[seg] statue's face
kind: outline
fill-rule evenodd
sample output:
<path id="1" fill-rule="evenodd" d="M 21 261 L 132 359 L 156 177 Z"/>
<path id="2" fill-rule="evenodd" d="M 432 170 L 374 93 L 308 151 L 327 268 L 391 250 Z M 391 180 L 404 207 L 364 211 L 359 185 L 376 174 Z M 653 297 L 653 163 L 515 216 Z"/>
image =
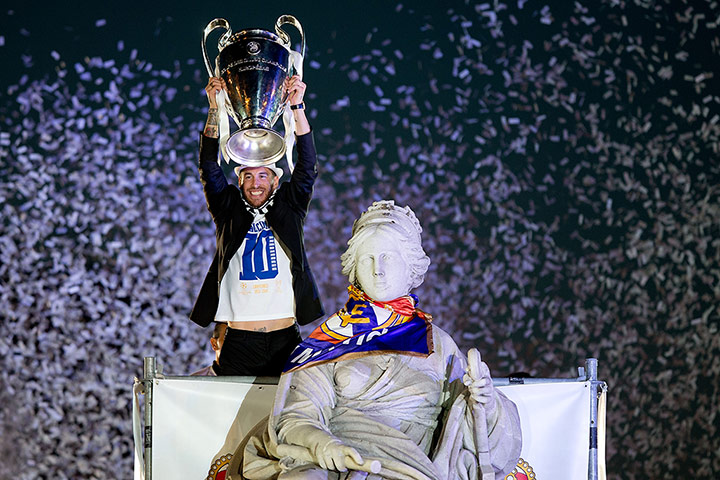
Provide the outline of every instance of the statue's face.
<path id="1" fill-rule="evenodd" d="M 408 294 L 410 285 L 411 269 L 404 260 L 400 252 L 401 243 L 395 234 L 387 230 L 377 229 L 358 247 L 356 254 L 355 276 L 363 291 L 372 298 L 379 301 L 389 301 Z"/>

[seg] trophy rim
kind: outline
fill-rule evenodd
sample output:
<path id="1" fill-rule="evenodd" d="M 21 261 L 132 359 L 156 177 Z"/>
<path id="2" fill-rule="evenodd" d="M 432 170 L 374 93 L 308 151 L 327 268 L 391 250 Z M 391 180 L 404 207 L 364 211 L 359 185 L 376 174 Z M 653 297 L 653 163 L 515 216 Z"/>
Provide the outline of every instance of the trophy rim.
<path id="1" fill-rule="evenodd" d="M 250 29 L 244 29 L 240 31 L 233 33 L 228 40 L 225 46 L 232 44 L 243 39 L 253 38 L 253 36 L 260 37 L 264 39 L 273 41 L 282 45 L 286 46 L 280 36 L 274 33 L 264 29 L 256 28 L 252 28 Z"/>

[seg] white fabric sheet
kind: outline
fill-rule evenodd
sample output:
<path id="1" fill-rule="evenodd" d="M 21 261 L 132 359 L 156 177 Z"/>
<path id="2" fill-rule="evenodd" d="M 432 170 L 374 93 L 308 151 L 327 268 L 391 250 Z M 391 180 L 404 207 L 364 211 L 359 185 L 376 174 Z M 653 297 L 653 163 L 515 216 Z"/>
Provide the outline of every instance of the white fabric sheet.
<path id="1" fill-rule="evenodd" d="M 275 385 L 262 386 L 209 379 L 188 379 L 158 379 L 154 381 L 153 429 L 153 478 L 171 478 L 206 479 L 211 463 L 217 453 L 227 448 L 270 412 L 276 389 Z M 524 466 L 517 469 L 532 469 L 536 479 L 574 480 L 588 478 L 589 444 L 590 382 L 559 382 L 535 384 L 502 386 L 497 387 L 517 405 L 521 420 L 523 443 L 521 458 Z M 600 469 L 600 479 L 604 478 L 605 413 L 604 396 L 602 396 L 599 409 L 598 430 Z M 135 469 L 143 467 L 138 462 Z"/>

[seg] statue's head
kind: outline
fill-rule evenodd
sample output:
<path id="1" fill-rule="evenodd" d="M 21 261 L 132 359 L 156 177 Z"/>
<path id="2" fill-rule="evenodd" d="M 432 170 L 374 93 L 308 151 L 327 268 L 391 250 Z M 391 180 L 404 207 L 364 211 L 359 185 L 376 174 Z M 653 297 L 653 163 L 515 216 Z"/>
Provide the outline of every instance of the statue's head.
<path id="1" fill-rule="evenodd" d="M 413 211 L 407 206 L 403 208 L 396 206 L 393 201 L 379 201 L 373 203 L 354 223 L 351 237 L 348 243 L 348 248 L 341 258 L 343 269 L 342 273 L 348 276 L 350 283 L 360 288 L 373 299 L 381 301 L 389 301 L 407 294 L 422 283 L 430 262 L 422 247 L 421 240 L 422 229 Z"/>

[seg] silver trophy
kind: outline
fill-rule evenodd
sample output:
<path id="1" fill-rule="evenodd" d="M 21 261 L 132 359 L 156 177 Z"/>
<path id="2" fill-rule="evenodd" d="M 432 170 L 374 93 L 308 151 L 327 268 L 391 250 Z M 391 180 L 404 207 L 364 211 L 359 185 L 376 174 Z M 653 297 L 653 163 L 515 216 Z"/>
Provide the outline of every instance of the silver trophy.
<path id="1" fill-rule="evenodd" d="M 227 138 L 223 153 L 235 162 L 252 166 L 263 166 L 273 164 L 286 153 L 285 137 L 271 128 L 283 113 L 287 97 L 285 79 L 296 73 L 291 58 L 291 46 L 290 37 L 281 27 L 286 24 L 294 26 L 301 35 L 300 61 L 305 55 L 305 40 L 302 27 L 295 17 L 283 14 L 276 20 L 275 33 L 260 29 L 247 29 L 233 34 L 228 21 L 221 18 L 213 19 L 204 29 L 202 48 L 205 64 L 209 75 L 221 77 L 225 80 L 229 102 L 224 106 L 239 128 Z M 208 34 L 219 27 L 227 30 L 218 41 L 218 54 L 213 68 L 207 53 L 206 45 Z"/>

